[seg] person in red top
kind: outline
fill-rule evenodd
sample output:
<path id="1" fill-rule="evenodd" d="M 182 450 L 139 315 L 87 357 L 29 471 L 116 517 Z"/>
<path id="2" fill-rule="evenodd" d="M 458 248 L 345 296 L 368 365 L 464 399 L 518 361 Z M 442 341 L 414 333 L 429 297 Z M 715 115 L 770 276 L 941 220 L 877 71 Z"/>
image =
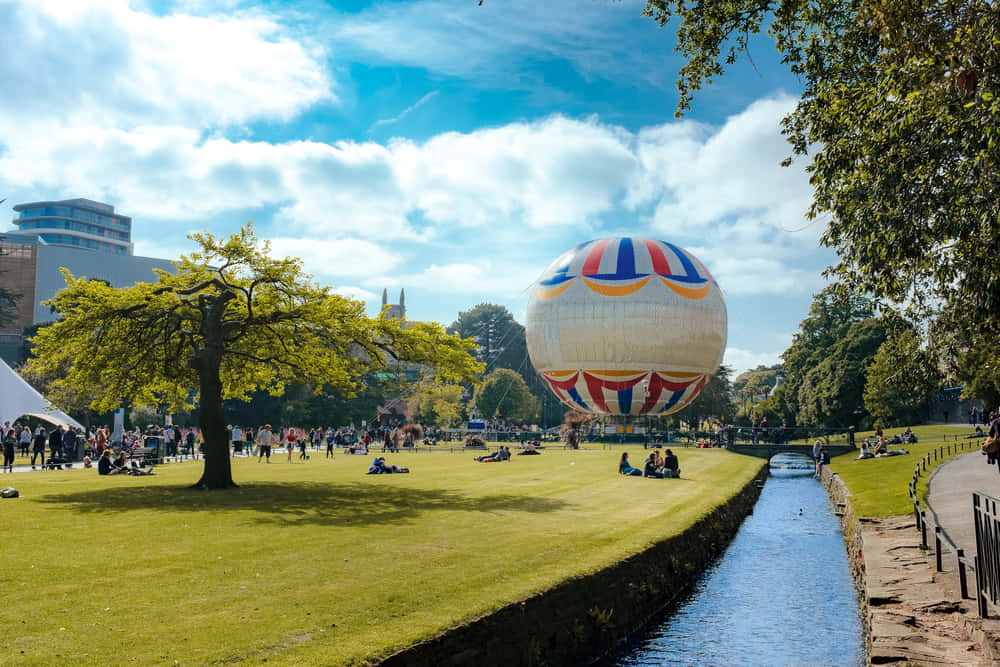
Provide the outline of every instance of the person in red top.
<path id="1" fill-rule="evenodd" d="M 286 435 L 287 463 L 292 463 L 292 452 L 294 448 L 297 439 L 295 429 L 289 426 Z"/>

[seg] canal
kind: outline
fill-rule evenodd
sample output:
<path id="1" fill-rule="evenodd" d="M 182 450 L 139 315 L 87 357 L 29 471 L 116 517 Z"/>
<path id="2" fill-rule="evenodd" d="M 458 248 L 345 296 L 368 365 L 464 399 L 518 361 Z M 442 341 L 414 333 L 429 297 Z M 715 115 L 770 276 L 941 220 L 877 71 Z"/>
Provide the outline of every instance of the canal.
<path id="1" fill-rule="evenodd" d="M 813 478 L 811 462 L 806 457 L 780 455 L 771 460 L 771 473 L 753 510 L 722 557 L 701 576 L 695 585 L 643 636 L 635 638 L 625 652 L 605 664 L 622 666 L 655 665 L 817 665 L 850 666 L 867 664 L 858 601 L 839 524 L 824 488 Z"/>

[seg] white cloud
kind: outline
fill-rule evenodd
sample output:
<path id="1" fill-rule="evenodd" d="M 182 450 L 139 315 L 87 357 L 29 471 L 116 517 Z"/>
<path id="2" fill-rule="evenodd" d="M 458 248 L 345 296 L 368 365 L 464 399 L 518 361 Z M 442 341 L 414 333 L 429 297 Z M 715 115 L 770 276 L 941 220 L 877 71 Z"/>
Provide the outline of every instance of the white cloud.
<path id="1" fill-rule="evenodd" d="M 376 120 L 368 131 L 371 132 L 377 128 L 397 123 L 413 112 L 426 104 L 439 94 L 440 90 L 434 90 L 424 95 L 414 103 L 395 116 L 390 118 Z"/>
<path id="2" fill-rule="evenodd" d="M 398 138 L 387 143 L 294 141 L 280 143 L 205 137 L 196 129 L 166 125 L 141 126 L 126 130 L 98 126 L 66 126 L 43 120 L 22 124 L 0 113 L 5 149 L 0 155 L 0 178 L 21 191 L 62 192 L 114 202 L 120 211 L 139 219 L 183 222 L 185 229 L 208 219 L 231 230 L 264 207 L 273 212 L 273 220 L 259 220 L 278 237 L 276 248 L 304 257 L 310 271 L 321 277 L 352 277 L 351 283 L 369 285 L 405 268 L 404 285 L 433 285 L 453 293 L 510 293 L 528 285 L 555 254 L 581 240 L 615 232 L 657 234 L 688 248 L 704 261 L 731 295 L 810 293 L 820 286 L 818 266 L 808 264 L 821 224 L 796 234 L 784 230 L 803 225 L 802 212 L 810 193 L 801 167 L 783 170 L 776 163 L 787 150 L 776 128 L 786 100 L 759 102 L 718 128 L 686 122 L 671 123 L 633 133 L 593 118 L 574 119 L 559 115 L 463 133 L 448 132 L 420 142 Z M 468 257 L 478 248 L 497 256 L 516 257 L 516 263 L 487 268 Z M 665 210 L 677 211 L 677 221 L 662 222 Z M 653 221 L 641 219 L 651 209 Z"/>
<path id="3" fill-rule="evenodd" d="M 570 10 L 564 4 L 526 0 L 478 3 L 447 0 L 426 0 L 406 3 L 378 3 L 358 13 L 340 15 L 322 29 L 340 51 L 352 51 L 372 62 L 423 68 L 442 74 L 466 78 L 474 83 L 518 87 L 527 86 L 523 61 L 546 56 L 565 60 L 586 77 L 615 77 L 623 71 L 640 74 L 647 82 L 659 87 L 669 86 L 671 67 L 649 67 L 650 52 L 655 53 L 659 63 L 673 59 L 671 43 L 652 20 L 640 24 L 623 39 L 622 34 L 646 4 L 640 0 L 575 3 Z M 530 81 L 530 85 L 543 85 L 543 81 Z"/>
<path id="4" fill-rule="evenodd" d="M 259 11 L 207 16 L 180 14 L 158 16 L 133 9 L 123 0 L 4 0 L 0 2 L 0 22 L 11 41 L 0 62 L 0 78 L 6 91 L 0 98 L 0 110 L 5 116 L 26 120 L 52 118 L 76 126 L 98 123 L 129 127 L 152 124 L 217 127 L 260 119 L 286 120 L 320 102 L 336 102 L 333 83 L 323 63 L 323 51 L 288 37 L 274 17 Z"/>
<path id="5" fill-rule="evenodd" d="M 744 372 L 755 368 L 760 365 L 771 366 L 781 362 L 781 355 L 784 351 L 770 352 L 760 352 L 731 347 L 727 347 L 722 363 L 732 369 L 731 377 L 734 378 Z"/>
<path id="6" fill-rule="evenodd" d="M 757 101 L 742 112 L 731 117 L 718 130 L 690 122 L 681 122 L 645 129 L 639 132 L 637 152 L 643 171 L 630 190 L 628 201 L 633 206 L 654 204 L 653 225 L 662 232 L 699 236 L 706 225 L 737 216 L 755 223 L 765 221 L 768 235 L 803 228 L 812 190 L 800 161 L 785 169 L 779 163 L 790 154 L 790 146 L 780 134 L 779 120 L 794 108 L 795 100 L 787 97 Z M 819 230 L 808 228 L 803 235 L 813 244 L 818 238 Z"/>
<path id="7" fill-rule="evenodd" d="M 288 256 L 301 258 L 307 272 L 318 277 L 347 277 L 360 278 L 395 269 L 402 258 L 371 242 L 357 239 L 323 240 L 304 238 L 277 237 L 269 239 L 274 256 Z"/>

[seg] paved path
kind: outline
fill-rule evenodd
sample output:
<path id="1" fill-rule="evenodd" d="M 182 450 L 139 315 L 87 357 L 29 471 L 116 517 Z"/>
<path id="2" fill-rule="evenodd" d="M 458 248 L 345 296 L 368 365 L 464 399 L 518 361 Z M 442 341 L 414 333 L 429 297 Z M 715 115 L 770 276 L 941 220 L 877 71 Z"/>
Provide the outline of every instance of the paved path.
<path id="1" fill-rule="evenodd" d="M 976 548 L 972 506 L 972 491 L 978 491 L 994 497 L 1000 497 L 1000 471 L 996 465 L 987 465 L 985 456 L 978 451 L 954 457 L 935 469 L 929 481 L 928 508 L 934 519 L 934 523 L 940 526 L 948 537 L 967 554 L 975 554 Z"/>

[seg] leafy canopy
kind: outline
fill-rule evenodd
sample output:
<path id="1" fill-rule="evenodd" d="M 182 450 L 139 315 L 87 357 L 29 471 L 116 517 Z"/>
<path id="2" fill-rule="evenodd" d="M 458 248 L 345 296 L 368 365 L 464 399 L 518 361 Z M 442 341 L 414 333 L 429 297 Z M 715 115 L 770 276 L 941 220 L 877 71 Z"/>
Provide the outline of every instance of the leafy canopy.
<path id="1" fill-rule="evenodd" d="M 201 359 L 218 356 L 222 397 L 245 399 L 256 389 L 280 395 L 289 381 L 305 382 L 318 389 L 326 385 L 354 389 L 364 372 L 397 359 L 433 364 L 440 378 L 466 380 L 479 368 L 469 355 L 471 343 L 445 334 L 439 325 L 416 323 L 404 331 L 399 320 L 366 317 L 363 304 L 334 293 L 305 276 L 299 259 L 270 257 L 268 243 L 258 241 L 250 224 L 226 240 L 207 233 L 190 236 L 201 248 L 176 263 L 176 273 L 158 272 L 158 281 L 120 289 L 64 271 L 68 286 L 47 303 L 63 316 L 60 322 L 40 330 L 34 341 L 36 356 L 31 365 L 42 371 L 70 365 L 63 382 L 100 388 L 92 406 L 107 411 L 125 402 L 181 408 L 188 406 L 199 383 Z"/>
<path id="2" fill-rule="evenodd" d="M 675 20 L 678 51 L 687 59 L 679 74 L 679 113 L 689 108 L 695 92 L 746 52 L 751 37 L 766 31 L 788 68 L 802 79 L 804 89 L 796 109 L 783 122 L 795 155 L 813 155 L 808 168 L 815 195 L 809 216 L 828 219 L 823 244 L 836 249 L 840 260 L 831 272 L 905 314 L 926 314 L 942 303 L 961 305 L 959 324 L 964 331 L 994 327 L 1000 289 L 1000 117 L 1000 3 L 988 0 L 733 0 L 691 3 L 684 0 L 649 0 L 644 12 L 662 25 Z"/>

